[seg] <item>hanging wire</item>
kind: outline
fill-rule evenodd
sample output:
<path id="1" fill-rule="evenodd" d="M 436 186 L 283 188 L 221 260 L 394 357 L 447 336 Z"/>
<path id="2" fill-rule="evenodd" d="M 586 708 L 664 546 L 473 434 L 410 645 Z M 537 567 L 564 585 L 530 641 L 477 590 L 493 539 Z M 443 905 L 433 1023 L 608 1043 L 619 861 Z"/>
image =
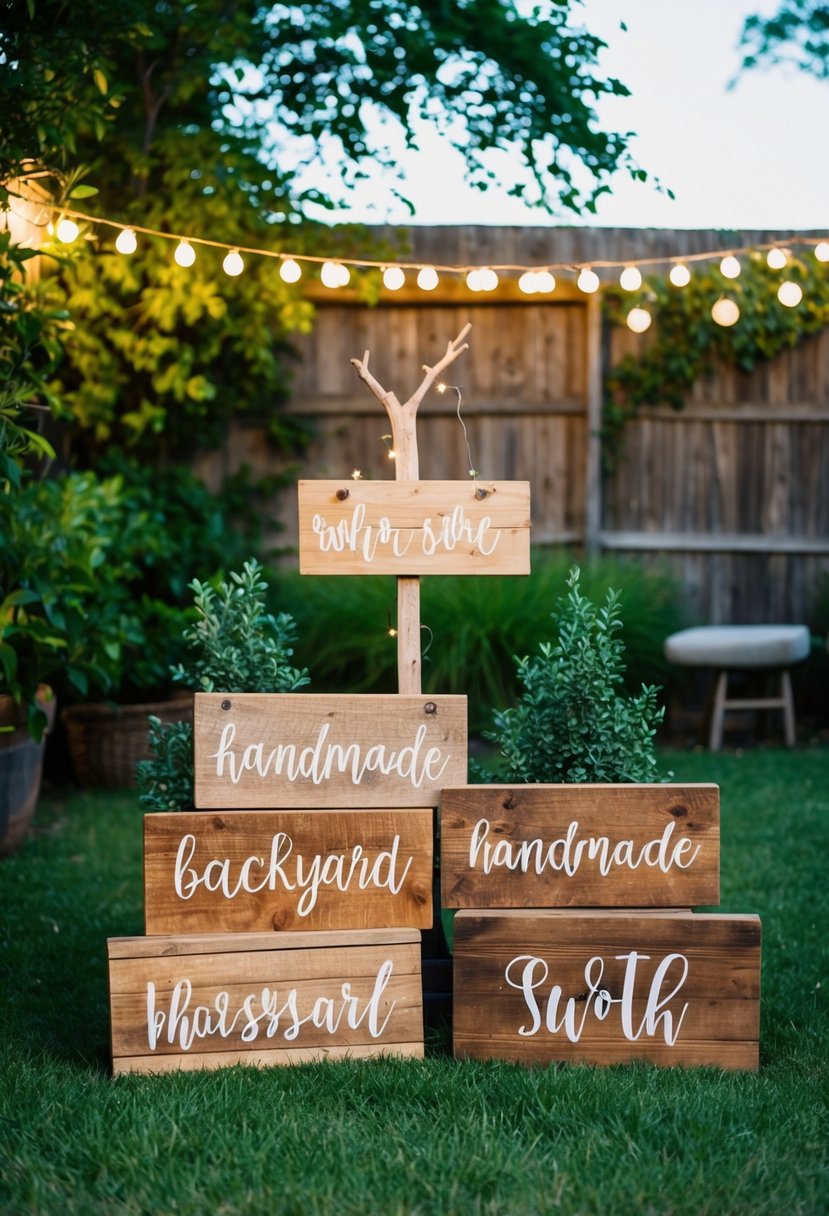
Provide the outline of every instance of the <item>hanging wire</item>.
<path id="1" fill-rule="evenodd" d="M 457 395 L 457 400 L 456 415 L 461 426 L 463 433 L 468 459 L 468 474 L 474 480 L 478 478 L 478 473 L 473 464 L 470 444 L 466 425 L 461 413 L 462 397 L 462 393 L 460 387 L 446 384 L 442 382 L 437 385 L 438 392 L 442 393 L 448 390 L 454 391 Z"/>

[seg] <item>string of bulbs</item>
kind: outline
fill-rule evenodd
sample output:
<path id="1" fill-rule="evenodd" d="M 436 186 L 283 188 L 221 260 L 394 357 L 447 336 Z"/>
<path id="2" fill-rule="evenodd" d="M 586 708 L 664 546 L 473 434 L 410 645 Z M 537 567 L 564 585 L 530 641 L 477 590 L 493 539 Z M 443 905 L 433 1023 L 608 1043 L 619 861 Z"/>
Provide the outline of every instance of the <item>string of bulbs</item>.
<path id="1" fill-rule="evenodd" d="M 774 243 L 725 248 L 672 257 L 594 261 L 588 264 L 550 262 L 542 266 L 515 264 L 471 265 L 426 263 L 411 261 L 380 261 L 363 258 L 335 258 L 252 247 L 230 245 L 225 242 L 156 230 L 92 215 L 33 199 L 23 200 L 60 216 L 53 233 L 61 243 L 72 244 L 81 234 L 81 223 L 118 229 L 114 248 L 127 257 L 138 249 L 138 235 L 175 242 L 173 258 L 184 269 L 196 263 L 198 246 L 224 250 L 223 269 L 231 278 L 242 274 L 245 267 L 244 255 L 267 257 L 279 260 L 279 274 L 285 283 L 294 284 L 302 280 L 306 268 L 319 268 L 320 283 L 334 291 L 349 285 L 352 270 L 380 269 L 384 288 L 391 293 L 400 290 L 407 283 L 407 272 L 414 272 L 418 289 L 429 292 L 438 287 L 441 274 L 464 278 L 468 290 L 490 294 L 499 286 L 499 275 L 517 276 L 518 290 L 527 295 L 551 295 L 556 289 L 555 271 L 573 276 L 578 289 L 587 295 L 597 292 L 602 284 L 597 270 L 620 270 L 619 285 L 627 292 L 639 291 L 643 281 L 640 267 L 670 264 L 669 281 L 680 289 L 691 281 L 691 263 L 720 259 L 719 271 L 727 279 L 736 279 L 742 270 L 739 255 L 765 253 L 770 269 L 785 271 L 792 246 L 811 246 L 818 262 L 829 263 L 829 239 L 797 235 L 784 244 Z M 736 300 L 722 295 L 712 307 L 712 316 L 716 323 L 728 328 L 739 320 L 740 310 Z M 802 288 L 790 278 L 782 280 L 776 295 L 782 305 L 793 309 L 802 301 Z M 630 309 L 625 320 L 631 330 L 640 334 L 649 328 L 652 318 L 646 307 L 639 305 Z"/>

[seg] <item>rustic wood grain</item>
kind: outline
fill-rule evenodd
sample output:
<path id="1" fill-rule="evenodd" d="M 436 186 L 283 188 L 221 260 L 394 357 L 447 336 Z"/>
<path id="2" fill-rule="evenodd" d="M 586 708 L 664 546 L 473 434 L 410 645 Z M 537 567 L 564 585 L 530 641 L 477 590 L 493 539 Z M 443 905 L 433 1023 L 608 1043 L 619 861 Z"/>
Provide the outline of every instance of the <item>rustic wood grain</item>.
<path id="1" fill-rule="evenodd" d="M 300 572 L 304 574 L 344 575 L 371 574 L 417 575 L 430 574 L 528 574 L 530 570 L 530 490 L 528 482 L 460 481 L 367 482 L 343 479 L 336 481 L 299 481 L 298 489 Z"/>
<path id="2" fill-rule="evenodd" d="M 389 1054 L 422 1055 L 423 1043 L 419 932 L 391 929 L 372 933 L 255 934 L 113 939 L 108 942 L 113 1072 L 147 1072 L 220 1066 L 247 1061 L 258 1065 L 287 1064 L 301 1060 Z"/>
<path id="3" fill-rule="evenodd" d="M 467 786 L 444 789 L 441 796 L 441 899 L 444 907 L 460 908 L 625 906 L 629 907 L 713 905 L 719 901 L 719 791 L 716 785 L 563 785 Z M 611 860 L 617 848 L 619 861 L 602 874 L 602 840 L 607 840 L 606 855 Z M 598 842 L 592 859 L 589 852 L 590 841 Z"/>
<path id="4" fill-rule="evenodd" d="M 759 1064 L 760 924 L 758 917 L 667 912 L 623 912 L 600 909 L 592 912 L 507 910 L 461 911 L 455 917 L 454 976 L 454 1049 L 456 1057 L 497 1058 L 528 1063 L 566 1061 L 606 1064 L 643 1060 L 657 1065 L 705 1065 L 756 1070 Z M 602 1004 L 601 991 L 607 992 L 613 1004 Z M 653 999 L 650 1022 L 646 1019 L 649 995 Z"/>
<path id="5" fill-rule="evenodd" d="M 326 809 L 436 806 L 443 785 L 456 785 L 466 779 L 467 761 L 466 697 L 456 696 L 409 696 L 381 695 L 225 694 L 196 694 L 194 712 L 195 802 L 198 809 Z M 267 775 L 242 767 L 245 755 L 252 764 L 260 754 Z M 380 762 L 397 766 L 384 774 L 377 766 Z M 324 768 L 327 757 L 332 761 L 328 771 Z M 227 752 L 233 751 L 234 768 Z"/>
<path id="6" fill-rule="evenodd" d="M 150 935 L 301 930 L 362 929 L 383 926 L 427 928 L 432 924 L 433 809 L 415 809 L 244 811 L 147 814 L 144 818 L 144 888 L 145 932 Z"/>

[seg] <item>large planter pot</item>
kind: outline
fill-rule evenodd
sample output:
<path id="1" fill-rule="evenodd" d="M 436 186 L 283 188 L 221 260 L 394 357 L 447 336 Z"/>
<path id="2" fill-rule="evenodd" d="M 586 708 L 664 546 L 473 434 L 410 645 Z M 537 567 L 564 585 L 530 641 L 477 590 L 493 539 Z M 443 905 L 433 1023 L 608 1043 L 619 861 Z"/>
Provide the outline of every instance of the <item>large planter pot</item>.
<path id="1" fill-rule="evenodd" d="M 148 737 L 150 716 L 156 716 L 165 722 L 192 721 L 193 697 L 188 695 L 162 701 L 131 705 L 114 705 L 106 702 L 66 707 L 60 716 L 66 731 L 68 749 L 77 781 L 83 788 L 100 789 L 116 789 L 134 786 L 138 762 L 150 757 Z"/>
<path id="2" fill-rule="evenodd" d="M 23 715 L 11 697 L 6 695 L 0 696 L 0 725 L 14 729 L 0 731 L 0 857 L 7 856 L 20 846 L 28 833 L 35 812 L 40 790 L 46 735 L 53 725 L 56 703 L 50 691 L 44 691 L 37 702 L 47 715 L 48 725 L 40 742 L 34 742 L 23 722 Z"/>

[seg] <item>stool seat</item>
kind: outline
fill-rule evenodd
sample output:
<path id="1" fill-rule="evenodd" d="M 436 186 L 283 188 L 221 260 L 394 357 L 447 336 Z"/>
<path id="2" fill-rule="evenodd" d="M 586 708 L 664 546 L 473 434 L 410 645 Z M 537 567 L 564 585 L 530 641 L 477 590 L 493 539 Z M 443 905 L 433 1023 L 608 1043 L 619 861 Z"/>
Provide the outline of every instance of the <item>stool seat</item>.
<path id="1" fill-rule="evenodd" d="M 711 666 L 724 669 L 745 668 L 787 667 L 805 658 L 810 650 L 810 636 L 807 627 L 800 625 L 725 625 L 693 627 L 676 633 L 667 638 L 664 645 L 665 656 L 677 665 L 694 666 Z"/>
<path id="2" fill-rule="evenodd" d="M 695 627 L 669 635 L 664 644 L 665 657 L 679 666 L 714 667 L 717 673 L 709 729 L 709 746 L 712 751 L 718 751 L 722 743 L 725 713 L 733 709 L 778 709 L 782 711 L 785 741 L 788 746 L 794 746 L 796 740 L 794 707 L 789 667 L 807 657 L 810 649 L 810 633 L 803 625 L 728 625 Z M 728 691 L 729 672 L 736 669 L 748 669 L 776 673 L 779 677 L 779 693 L 775 696 L 729 698 Z"/>

